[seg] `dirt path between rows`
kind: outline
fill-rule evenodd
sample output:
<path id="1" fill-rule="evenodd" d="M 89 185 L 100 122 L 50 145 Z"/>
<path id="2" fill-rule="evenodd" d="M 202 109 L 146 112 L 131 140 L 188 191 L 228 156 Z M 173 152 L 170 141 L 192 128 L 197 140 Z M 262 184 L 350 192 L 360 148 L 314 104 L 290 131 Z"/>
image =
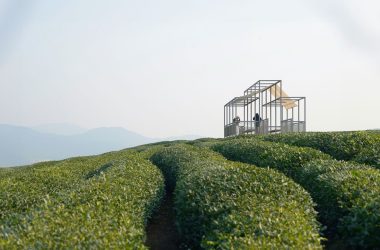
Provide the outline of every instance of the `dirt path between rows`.
<path id="1" fill-rule="evenodd" d="M 148 223 L 146 230 L 147 236 L 146 244 L 150 249 L 155 250 L 175 250 L 179 249 L 180 245 L 179 235 L 175 225 L 175 215 L 174 208 L 173 193 L 169 193 L 165 196 L 161 205 L 158 210 L 153 216 Z"/>

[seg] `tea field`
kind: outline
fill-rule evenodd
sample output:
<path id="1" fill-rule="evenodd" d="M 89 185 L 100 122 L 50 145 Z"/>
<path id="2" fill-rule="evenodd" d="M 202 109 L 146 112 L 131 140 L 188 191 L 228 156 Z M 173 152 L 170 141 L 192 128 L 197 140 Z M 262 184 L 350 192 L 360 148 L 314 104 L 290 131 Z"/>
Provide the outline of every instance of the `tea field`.
<path id="1" fill-rule="evenodd" d="M 160 142 L 94 156 L 72 158 L 60 161 L 38 163 L 33 165 L 10 168 L 0 168 L 0 249 L 188 249 L 380 249 L 380 134 L 368 131 L 352 132 L 320 132 L 285 134 L 262 136 L 249 135 L 220 139 L 209 138 L 187 141 Z"/>

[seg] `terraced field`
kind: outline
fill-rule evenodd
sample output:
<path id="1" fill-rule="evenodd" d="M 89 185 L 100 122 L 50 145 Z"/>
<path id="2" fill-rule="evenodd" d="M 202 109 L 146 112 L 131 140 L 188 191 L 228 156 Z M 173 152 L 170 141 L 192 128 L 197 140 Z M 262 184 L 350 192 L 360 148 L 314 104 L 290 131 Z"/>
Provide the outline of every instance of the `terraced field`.
<path id="1" fill-rule="evenodd" d="M 380 248 L 380 137 L 377 132 L 352 132 L 283 134 L 264 136 L 245 136 L 223 139 L 203 139 L 191 141 L 162 142 L 91 157 L 78 157 L 56 162 L 47 162 L 26 166 L 0 170 L 0 249 L 11 249 L 89 248 L 96 249 L 112 248 L 123 249 L 304 249 Z"/>

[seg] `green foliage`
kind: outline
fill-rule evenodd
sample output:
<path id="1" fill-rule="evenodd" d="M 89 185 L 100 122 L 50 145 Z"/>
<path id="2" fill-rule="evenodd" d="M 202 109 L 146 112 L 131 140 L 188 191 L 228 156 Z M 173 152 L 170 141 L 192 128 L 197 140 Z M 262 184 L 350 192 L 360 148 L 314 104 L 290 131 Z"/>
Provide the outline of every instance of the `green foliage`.
<path id="1" fill-rule="evenodd" d="M 10 171 L 0 179 L 1 212 L 0 241 L 0 248 L 50 249 L 55 248 L 126 248 L 143 249 L 145 237 L 144 227 L 153 210 L 159 203 L 164 193 L 164 180 L 159 170 L 148 161 L 141 158 L 137 153 L 125 151 L 115 152 L 94 157 L 80 157 L 54 163 L 44 163 L 32 167 Z"/>
<path id="2" fill-rule="evenodd" d="M 321 248 L 318 224 L 311 197 L 316 204 L 320 221 L 326 226 L 329 238 L 337 239 L 340 247 L 351 248 L 380 248 L 380 171 L 369 166 L 351 162 L 355 161 L 380 168 L 380 135 L 375 132 L 335 132 L 331 133 L 299 133 L 264 136 L 243 136 L 221 139 L 206 138 L 190 141 L 161 142 L 91 157 L 78 157 L 60 161 L 38 163 L 30 166 L 0 169 L 0 249 L 66 249 L 91 248 L 144 249 L 145 232 L 144 228 L 150 216 L 159 203 L 165 192 L 165 183 L 169 191 L 174 190 L 176 217 L 181 234 L 191 248 L 224 249 L 288 249 Z M 207 148 L 211 148 L 233 160 L 257 165 L 262 168 L 237 162 L 231 162 Z M 349 160 L 350 162 L 333 160 L 331 156 L 337 159 Z M 151 159 L 160 169 L 147 160 Z M 301 148 L 292 145 L 306 146 Z"/>
<path id="3" fill-rule="evenodd" d="M 371 165 L 379 169 L 380 169 L 380 143 L 375 144 L 369 145 L 368 146 L 352 158 L 352 160 L 360 163 L 364 163 L 370 165 Z"/>
<path id="4" fill-rule="evenodd" d="M 279 248 L 310 249 L 321 248 L 317 222 L 311 199 L 307 192 L 285 176 L 273 170 L 258 168 L 254 166 L 226 161 L 223 157 L 204 148 L 200 150 L 185 144 L 164 148 L 153 155 L 151 159 L 162 171 L 170 188 L 175 190 L 175 202 L 176 216 L 180 231 L 190 247 L 200 247 L 210 249 L 274 249 Z"/>
<path id="5" fill-rule="evenodd" d="M 342 187 L 345 183 L 343 181 L 350 177 L 355 171 L 363 172 L 372 171 L 370 167 L 364 165 L 360 165 L 350 162 L 341 162 L 334 160 L 314 160 L 304 165 L 302 173 L 297 175 L 297 181 L 303 185 L 312 195 L 313 199 L 316 201 L 320 215 L 325 223 L 330 226 L 335 226 L 344 215 L 347 214 L 348 208 L 352 205 L 351 202 L 350 194 L 342 192 Z M 361 186 L 358 182 L 356 186 L 351 186 L 356 189 L 355 193 L 359 194 L 362 193 L 366 193 L 368 188 L 368 178 L 363 178 L 362 176 L 363 182 Z"/>
<path id="6" fill-rule="evenodd" d="M 187 144 L 199 147 L 208 147 L 212 145 L 213 145 L 213 143 L 217 142 L 221 139 L 209 138 L 199 138 L 201 139 L 197 139 L 192 141 L 188 141 Z"/>
<path id="7" fill-rule="evenodd" d="M 298 133 L 280 134 L 265 136 L 264 140 L 276 142 L 281 142 L 297 146 L 308 147 L 318 149 L 330 155 L 339 160 L 351 160 L 375 166 L 380 168 L 380 137 L 374 133 L 362 131 L 356 132 L 325 132 L 303 133 Z"/>
<path id="8" fill-rule="evenodd" d="M 373 130 L 367 130 L 365 131 L 369 133 L 376 134 L 378 136 L 380 136 L 380 130 L 379 129 L 375 129 Z"/>
<path id="9" fill-rule="evenodd" d="M 186 143 L 190 141 L 184 140 L 175 140 L 171 141 L 164 141 L 156 142 L 148 144 L 137 146 L 129 149 L 135 150 L 138 152 L 140 152 L 161 146 L 166 147 L 172 145 L 183 143 Z"/>
<path id="10" fill-rule="evenodd" d="M 380 171 L 366 166 L 358 165 L 351 163 L 332 161 L 312 161 L 304 166 L 306 170 L 303 177 L 300 181 L 305 188 L 311 193 L 313 198 L 318 205 L 318 209 L 322 218 L 330 225 L 337 224 L 338 233 L 343 240 L 349 245 L 362 248 L 375 248 L 380 246 Z"/>
<path id="11" fill-rule="evenodd" d="M 379 219 L 380 211 L 379 201 L 380 193 L 380 171 L 365 165 L 360 165 L 350 162 L 341 162 L 330 159 L 324 154 L 310 148 L 304 148 L 294 147 L 278 143 L 265 142 L 254 139 L 241 138 L 227 141 L 214 145 L 213 149 L 230 159 L 255 164 L 262 167 L 272 167 L 290 176 L 308 190 L 316 203 L 322 222 L 328 226 L 328 231 L 331 233 L 338 228 L 338 236 L 348 245 L 364 248 L 371 248 L 380 246 L 379 227 L 380 223 Z"/>
<path id="12" fill-rule="evenodd" d="M 331 159 L 331 157 L 315 149 L 295 147 L 284 144 L 267 142 L 249 138 L 242 138 L 229 140 L 213 145 L 212 148 L 229 159 L 257 165 L 263 167 L 274 167 L 284 173 L 292 177 L 298 173 L 303 164 L 315 159 Z"/>

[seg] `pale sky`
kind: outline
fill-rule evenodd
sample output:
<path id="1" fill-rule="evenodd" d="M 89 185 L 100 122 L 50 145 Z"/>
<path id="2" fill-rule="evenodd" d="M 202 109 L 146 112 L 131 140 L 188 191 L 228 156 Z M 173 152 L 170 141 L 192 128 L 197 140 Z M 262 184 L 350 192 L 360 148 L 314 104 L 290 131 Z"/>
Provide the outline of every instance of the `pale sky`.
<path id="1" fill-rule="evenodd" d="M 244 0 L 229 1 L 219 0 L 146 0 L 94 1 L 66 0 L 62 1 L 40 0 L 0 0 L 0 123 L 31 126 L 46 123 L 72 123 L 87 128 L 106 126 L 120 126 L 147 136 L 160 137 L 188 134 L 218 137 L 223 136 L 223 105 L 235 96 L 242 95 L 244 90 L 259 79 L 282 79 L 284 90 L 290 95 L 307 97 L 308 130 L 352 130 L 380 128 L 380 1 L 376 0 L 268 0 L 264 1 Z"/>

